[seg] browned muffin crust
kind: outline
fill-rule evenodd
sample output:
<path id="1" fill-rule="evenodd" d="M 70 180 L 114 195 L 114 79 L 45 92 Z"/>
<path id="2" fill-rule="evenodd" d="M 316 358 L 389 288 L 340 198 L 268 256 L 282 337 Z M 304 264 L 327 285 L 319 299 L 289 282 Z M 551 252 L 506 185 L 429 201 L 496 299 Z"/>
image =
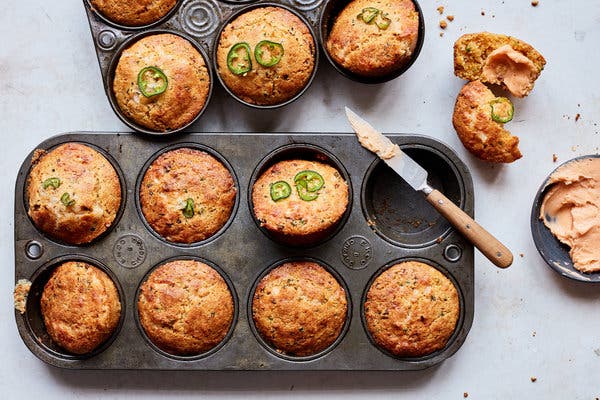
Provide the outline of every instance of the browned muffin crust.
<path id="1" fill-rule="evenodd" d="M 149 339 L 158 347 L 166 352 L 176 355 L 196 355 L 207 351 L 215 347 L 224 339 L 232 324 L 234 313 L 233 297 L 226 282 L 217 271 L 205 264 L 195 260 L 174 260 L 155 269 L 141 286 L 138 302 L 138 311 L 141 324 Z"/>
<path id="2" fill-rule="evenodd" d="M 90 242 L 105 232 L 113 224 L 121 203 L 121 188 L 118 176 L 114 168 L 106 158 L 94 149 L 79 143 L 65 143 L 47 152 L 38 153 L 27 180 L 27 193 L 28 213 L 35 225 L 48 236 L 72 244 L 84 244 Z M 47 183 L 54 178 L 54 186 Z"/>
<path id="3" fill-rule="evenodd" d="M 308 83 L 315 67 L 315 44 L 309 29 L 302 20 L 288 10 L 277 7 L 261 7 L 249 11 L 239 16 L 224 28 L 219 39 L 217 54 L 217 70 L 224 84 L 238 97 L 245 102 L 257 105 L 274 105 L 282 103 L 296 96 Z M 246 42 L 251 50 L 252 70 L 242 75 L 237 75 L 231 72 L 227 65 L 227 57 L 231 47 L 240 42 Z M 275 66 L 266 67 L 259 64 L 254 57 L 255 46 L 264 39 L 281 44 L 285 50 L 281 59 Z"/>
<path id="4" fill-rule="evenodd" d="M 417 44 L 419 31 L 419 17 L 412 0 L 354 0 L 348 4 L 336 18 L 326 42 L 326 49 L 333 60 L 353 73 L 369 77 L 376 77 L 386 75 L 398 70 L 410 61 Z M 366 23 L 358 17 L 364 9 L 370 7 L 377 8 L 382 13 L 373 19 L 372 23 Z M 381 17 L 385 14 L 391 21 L 387 29 L 380 29 L 376 24 L 382 22 Z"/>
<path id="5" fill-rule="evenodd" d="M 457 77 L 471 81 L 480 81 L 490 83 L 499 83 L 505 88 L 511 90 L 502 82 L 488 82 L 484 73 L 484 68 L 490 54 L 504 46 L 508 45 L 515 51 L 528 59 L 534 66 L 533 70 L 525 72 L 529 75 L 529 82 L 523 92 L 516 92 L 512 94 L 521 97 L 526 96 L 533 87 L 533 82 L 538 78 L 546 63 L 546 61 L 542 55 L 529 44 L 514 37 L 487 32 L 463 34 L 454 44 L 454 72 Z"/>
<path id="6" fill-rule="evenodd" d="M 159 20 L 167 14 L 176 4 L 178 0 L 137 0 L 133 1 L 129 0 L 91 0 L 92 7 L 105 17 L 110 20 L 116 23 L 127 26 L 138 26 L 147 25 Z"/>
<path id="7" fill-rule="evenodd" d="M 76 261 L 68 261 L 57 267 L 44 287 L 40 303 L 46 329 L 53 341 L 66 350 L 75 354 L 84 354 L 89 353 L 96 349 L 112 335 L 119 322 L 121 310 L 121 305 L 116 287 L 111 278 L 103 271 L 98 268 L 84 262 Z"/>
<path id="8" fill-rule="evenodd" d="M 480 81 L 474 81 L 466 84 L 460 91 L 456 101 L 453 116 L 453 124 L 456 131 L 465 148 L 480 159 L 491 162 L 509 163 L 523 157 L 518 147 L 519 139 L 506 130 L 503 123 L 492 120 L 490 103 L 497 97 Z"/>
<path id="9" fill-rule="evenodd" d="M 292 242 L 307 242 L 318 239 L 324 234 L 328 234 L 340 220 L 345 212 L 348 205 L 348 185 L 338 171 L 331 166 L 317 161 L 297 160 L 284 160 L 271 166 L 258 178 L 253 187 L 252 195 L 254 214 L 264 228 L 276 234 L 281 234 L 282 239 Z M 297 173 L 306 170 L 318 172 L 324 178 L 324 185 L 318 191 L 318 197 L 311 201 L 302 200 L 299 195 L 294 183 L 294 179 Z M 276 201 L 271 198 L 270 190 L 272 184 L 279 181 L 285 181 L 291 186 L 291 193 L 289 197 Z"/>
<path id="10" fill-rule="evenodd" d="M 292 356 L 308 356 L 318 353 L 333 344 L 340 334 L 347 317 L 347 301 L 344 289 L 326 269 L 312 261 L 287 262 L 269 272 L 259 283 L 253 296 L 252 309 L 253 319 L 256 327 L 263 339 L 281 353 Z"/>
<path id="11" fill-rule="evenodd" d="M 123 51 L 115 71 L 113 86 L 113 91 L 119 107 L 125 116 L 144 127 L 157 132 L 164 132 L 181 128 L 190 122 L 200 113 L 207 101 L 210 88 L 210 76 L 204 58 L 185 38 L 172 34 L 157 34 L 142 38 Z M 167 76 L 168 86 L 163 93 L 149 97 L 145 97 L 138 86 L 138 73 L 147 66 L 158 67 Z"/>
<path id="12" fill-rule="evenodd" d="M 364 314 L 368 329 L 373 339 L 382 348 L 399 357 L 418 357 L 427 355 L 444 348 L 455 329 L 460 311 L 460 307 L 457 290 L 453 283 L 435 268 L 417 261 L 407 261 L 395 265 L 385 271 L 375 279 L 368 291 L 364 305 Z"/>
<path id="13" fill-rule="evenodd" d="M 232 176 L 227 168 L 217 159 L 203 151 L 190 148 L 179 148 L 162 154 L 153 162 L 145 173 L 140 188 L 140 200 L 142 212 L 150 226 L 160 235 L 169 241 L 179 243 L 194 243 L 208 238 L 218 231 L 228 220 L 232 212 L 237 191 Z M 187 215 L 185 209 L 189 199 L 193 200 L 193 216 Z"/>

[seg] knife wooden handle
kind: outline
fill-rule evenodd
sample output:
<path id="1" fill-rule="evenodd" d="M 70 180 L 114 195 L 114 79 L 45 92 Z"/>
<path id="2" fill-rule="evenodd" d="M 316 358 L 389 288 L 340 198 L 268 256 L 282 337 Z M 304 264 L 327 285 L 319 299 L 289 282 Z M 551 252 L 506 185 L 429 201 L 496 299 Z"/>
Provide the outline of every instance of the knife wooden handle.
<path id="1" fill-rule="evenodd" d="M 459 231 L 493 263 L 500 268 L 507 268 L 513 263 L 513 256 L 509 249 L 476 222 L 462 210 L 440 192 L 434 189 L 426 198 L 431 205 L 432 205 Z"/>

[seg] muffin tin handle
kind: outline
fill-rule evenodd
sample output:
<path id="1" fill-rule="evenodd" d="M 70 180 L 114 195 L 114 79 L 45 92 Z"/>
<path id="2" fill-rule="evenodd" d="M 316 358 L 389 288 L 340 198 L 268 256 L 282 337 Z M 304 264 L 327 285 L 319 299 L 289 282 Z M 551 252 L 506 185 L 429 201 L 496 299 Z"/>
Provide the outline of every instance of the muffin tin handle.
<path id="1" fill-rule="evenodd" d="M 489 259 L 492 263 L 501 268 L 507 268 L 512 264 L 513 256 L 509 249 L 445 196 L 437 190 L 433 189 L 426 197 L 427 201 L 441 214 L 462 234 Z"/>

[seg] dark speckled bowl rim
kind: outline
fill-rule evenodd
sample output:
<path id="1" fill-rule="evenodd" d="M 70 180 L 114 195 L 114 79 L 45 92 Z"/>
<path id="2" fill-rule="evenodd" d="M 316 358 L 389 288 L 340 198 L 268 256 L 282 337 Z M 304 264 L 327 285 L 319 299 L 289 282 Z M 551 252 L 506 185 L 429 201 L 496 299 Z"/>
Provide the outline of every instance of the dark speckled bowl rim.
<path id="1" fill-rule="evenodd" d="M 105 89 L 110 104 L 118 118 L 130 128 L 137 132 L 158 137 L 171 136 L 181 132 L 196 122 L 204 113 L 211 99 L 214 85 L 214 75 L 212 71 L 212 66 L 203 47 L 198 44 L 192 37 L 183 33 L 172 30 L 164 29 L 155 29 L 153 30 L 146 30 L 139 33 L 135 34 L 123 42 L 117 49 L 111 59 L 108 70 L 107 79 L 104 79 Z M 115 71 L 123 51 L 139 40 L 148 36 L 167 33 L 178 36 L 186 40 L 199 52 L 203 59 L 209 76 L 209 87 L 205 103 L 202 108 L 192 120 L 183 126 L 173 130 L 163 132 L 149 129 L 135 122 L 126 116 L 121 110 L 118 104 L 113 90 L 113 86 Z"/>
<path id="2" fill-rule="evenodd" d="M 376 77 L 368 77 L 354 73 L 340 65 L 331 58 L 326 48 L 326 42 L 334 20 L 337 15 L 332 15 L 331 11 L 338 3 L 345 2 L 349 2 L 352 0 L 327 0 L 325 5 L 322 9 L 320 17 L 318 22 L 320 43 L 326 58 L 337 71 L 346 77 L 357 82 L 367 84 L 378 84 L 387 82 L 400 76 L 410 68 L 419 56 L 424 43 L 425 35 L 425 24 L 422 10 L 417 0 L 412 0 L 419 19 L 418 36 L 416 45 L 410 60 L 397 70 L 389 74 Z"/>
<path id="3" fill-rule="evenodd" d="M 268 2 L 255 2 L 236 11 L 222 23 L 215 36 L 212 52 L 212 62 L 214 73 L 224 90 L 237 101 L 249 107 L 257 109 L 276 109 L 287 105 L 293 102 L 302 96 L 312 84 L 317 73 L 319 62 L 319 53 L 318 46 L 319 42 L 311 24 L 306 18 L 297 11 L 287 5 Z M 217 53 L 222 32 L 233 20 L 245 13 L 256 8 L 273 7 L 285 9 L 293 14 L 301 20 L 307 27 L 313 39 L 313 43 L 314 49 L 313 53 L 314 57 L 314 65 L 313 70 L 309 79 L 301 90 L 291 98 L 281 103 L 270 105 L 259 105 L 244 101 L 240 98 L 232 91 L 227 86 L 223 81 L 218 71 L 218 66 Z"/>
<path id="4" fill-rule="evenodd" d="M 540 255 L 550 268 L 562 276 L 566 278 L 581 282 L 590 283 L 600 283 L 600 272 L 588 273 L 584 273 L 575 269 L 569 254 L 569 247 L 561 243 L 544 224 L 539 217 L 542 202 L 547 192 L 552 185 L 548 185 L 551 175 L 555 173 L 560 168 L 572 162 L 592 158 L 600 158 L 600 154 L 591 154 L 577 157 L 564 162 L 552 171 L 543 182 L 537 192 L 533 202 L 530 221 L 531 231 L 534 243 Z"/>

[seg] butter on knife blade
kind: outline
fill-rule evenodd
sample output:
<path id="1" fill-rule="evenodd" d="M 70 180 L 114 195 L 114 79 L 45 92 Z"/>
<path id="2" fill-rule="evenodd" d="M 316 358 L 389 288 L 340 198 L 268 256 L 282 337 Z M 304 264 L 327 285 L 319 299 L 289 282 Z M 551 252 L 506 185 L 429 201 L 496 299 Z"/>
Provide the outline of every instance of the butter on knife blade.
<path id="1" fill-rule="evenodd" d="M 384 160 L 390 159 L 399 154 L 400 150 L 398 145 L 393 143 L 385 136 L 366 129 L 362 129 L 355 132 L 361 145 L 367 149 L 377 154 L 378 157 Z M 350 111 L 347 107 L 346 112 Z"/>

